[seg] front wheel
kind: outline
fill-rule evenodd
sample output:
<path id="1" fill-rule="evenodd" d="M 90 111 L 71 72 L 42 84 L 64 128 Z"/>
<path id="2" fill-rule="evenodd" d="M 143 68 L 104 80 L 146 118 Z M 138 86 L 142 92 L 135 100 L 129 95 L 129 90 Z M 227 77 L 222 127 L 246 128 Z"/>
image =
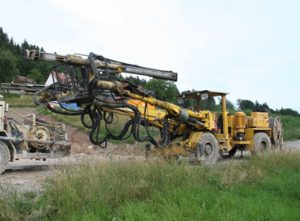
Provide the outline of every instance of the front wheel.
<path id="1" fill-rule="evenodd" d="M 0 174 L 4 172 L 10 160 L 10 152 L 8 147 L 4 142 L 0 141 Z"/>
<path id="2" fill-rule="evenodd" d="M 252 154 L 256 155 L 260 155 L 264 153 L 269 152 L 271 149 L 271 142 L 270 138 L 266 133 L 262 132 L 259 132 L 255 134 L 253 140 L 254 138 L 254 144 Z"/>
<path id="3" fill-rule="evenodd" d="M 205 165 L 209 165 L 207 166 L 213 165 L 215 164 L 218 158 L 219 154 L 219 148 L 217 140 L 214 135 L 208 132 L 203 134 L 199 141 L 197 151 L 197 158 Z"/>

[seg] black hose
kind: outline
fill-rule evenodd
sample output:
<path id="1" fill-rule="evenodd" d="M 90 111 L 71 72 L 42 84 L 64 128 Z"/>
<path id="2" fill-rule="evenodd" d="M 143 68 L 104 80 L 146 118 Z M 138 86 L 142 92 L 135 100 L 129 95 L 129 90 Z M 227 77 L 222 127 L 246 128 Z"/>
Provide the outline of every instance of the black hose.
<path id="1" fill-rule="evenodd" d="M 133 124 L 134 120 L 132 119 L 128 120 L 121 131 L 118 135 L 114 135 L 110 130 L 108 126 L 108 125 L 112 124 L 113 120 L 113 113 L 109 113 L 109 115 L 107 118 L 106 115 L 108 113 L 104 112 L 104 116 L 105 126 L 107 134 L 107 138 L 111 138 L 117 140 L 123 140 L 128 139 L 131 135 L 133 131 Z M 105 104 L 104 107 L 109 108 L 123 108 L 128 107 L 126 108 L 131 108 L 131 106 L 124 102 L 116 104 Z M 129 128 L 130 130 L 129 134 L 128 135 Z M 125 135 L 128 134 L 127 136 Z"/>
<path id="2" fill-rule="evenodd" d="M 125 140 L 129 138 L 132 134 L 132 128 L 133 120 L 131 119 L 128 121 L 127 121 L 121 132 L 117 135 L 112 134 L 109 128 L 108 129 L 108 124 L 105 124 L 106 130 L 109 136 L 109 138 L 116 140 Z M 128 135 L 126 137 L 126 135 L 128 132 L 130 128 L 131 128 L 131 129 Z"/>
<path id="3" fill-rule="evenodd" d="M 166 146 L 169 142 L 168 124 L 167 119 L 163 121 L 164 126 L 161 132 L 161 142 L 157 142 L 150 133 L 148 129 L 149 124 L 147 120 L 142 118 L 140 113 L 137 107 L 130 105 L 126 103 L 106 103 L 98 101 L 94 101 L 94 109 L 92 111 L 92 105 L 88 105 L 84 110 L 81 116 L 81 121 L 84 126 L 91 129 L 90 134 L 90 140 L 93 144 L 98 145 L 103 148 L 107 147 L 107 139 L 124 140 L 128 139 L 131 135 L 139 142 L 148 141 L 154 145 L 159 147 Z M 128 108 L 132 110 L 135 116 L 132 119 L 128 120 L 119 134 L 113 134 L 109 128 L 109 125 L 113 123 L 113 119 L 114 117 L 113 113 L 102 112 L 100 107 L 111 109 L 118 108 Z M 101 121 L 104 120 L 106 133 L 105 137 L 101 139 L 99 137 L 100 135 Z M 146 128 L 147 136 L 141 138 L 140 130 L 140 126 L 144 126 Z M 88 124 L 85 119 L 85 115 L 88 115 L 91 122 L 91 124 Z"/>
<path id="4" fill-rule="evenodd" d="M 91 142 L 96 145 L 100 146 L 102 148 L 106 148 L 107 146 L 107 135 L 102 139 L 98 136 L 100 136 L 100 129 L 101 125 L 102 115 L 101 111 L 96 108 L 95 107 L 91 113 L 92 119 L 92 129 L 91 129 L 89 137 Z"/>
<path id="5" fill-rule="evenodd" d="M 83 125 L 85 127 L 89 129 L 92 129 L 93 125 L 93 119 L 94 121 L 92 114 L 91 108 L 91 104 L 90 104 L 86 106 L 83 111 L 80 117 L 81 121 L 81 122 Z M 89 118 L 91 122 L 90 126 L 85 120 L 85 117 L 87 114 Z"/>

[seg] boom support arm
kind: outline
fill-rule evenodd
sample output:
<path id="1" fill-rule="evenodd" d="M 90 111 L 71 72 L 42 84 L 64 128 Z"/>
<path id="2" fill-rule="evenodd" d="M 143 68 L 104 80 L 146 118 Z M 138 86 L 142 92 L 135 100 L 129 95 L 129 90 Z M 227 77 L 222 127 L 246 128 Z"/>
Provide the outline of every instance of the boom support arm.
<path id="1" fill-rule="evenodd" d="M 96 87 L 100 89 L 105 89 L 113 91 L 119 93 L 124 96 L 142 101 L 161 108 L 167 111 L 170 116 L 176 119 L 187 122 L 190 118 L 192 118 L 200 120 L 201 118 L 205 118 L 201 112 L 196 112 L 182 108 L 181 107 L 171 103 L 164 101 L 159 100 L 151 96 L 145 96 L 134 93 L 129 90 L 124 89 L 124 86 L 122 82 L 117 81 L 111 82 L 113 81 L 108 81 L 98 80 L 96 84 Z M 200 125 L 203 125 L 200 121 L 196 122 Z"/>

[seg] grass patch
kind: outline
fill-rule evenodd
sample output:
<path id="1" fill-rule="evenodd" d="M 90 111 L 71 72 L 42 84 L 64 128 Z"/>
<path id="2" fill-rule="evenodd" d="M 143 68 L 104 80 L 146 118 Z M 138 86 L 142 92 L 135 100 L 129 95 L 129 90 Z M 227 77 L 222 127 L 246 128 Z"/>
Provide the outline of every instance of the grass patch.
<path id="1" fill-rule="evenodd" d="M 36 194 L 31 192 L 21 193 L 17 192 L 17 191 L 10 187 L 3 187 L 1 184 L 0 189 L 0 219 L 1 221 L 20 220 L 30 220 L 30 219 L 32 215 L 34 200 L 37 196 Z"/>
<path id="2" fill-rule="evenodd" d="M 11 199 L 0 198 L 1 214 L 9 214 L 13 211 L 14 217 L 20 217 L 24 220 L 168 220 L 300 220 L 300 153 L 277 153 L 240 162 L 232 161 L 225 165 L 218 165 L 213 168 L 209 168 L 171 162 L 96 162 L 88 161 L 78 165 L 63 169 L 58 175 L 47 182 L 45 192 L 38 196 L 21 196 Z M 19 220 L 2 215 L 3 220 Z"/>
<path id="3" fill-rule="evenodd" d="M 5 96 L 4 97 L 4 101 L 9 104 L 10 107 L 35 107 L 37 106 L 34 104 L 32 99 L 32 95 L 17 94 L 13 94 L 5 93 L 1 95 Z"/>
<path id="4" fill-rule="evenodd" d="M 80 120 L 80 116 L 76 116 L 62 115 L 54 113 L 49 110 L 44 106 L 38 106 L 37 108 L 37 112 L 42 115 L 45 115 L 50 116 L 60 122 L 64 123 L 68 125 L 79 129 L 80 130 L 84 131 L 88 133 L 89 131 L 90 130 L 83 126 Z"/>
<path id="5" fill-rule="evenodd" d="M 280 116 L 282 120 L 284 129 L 283 133 L 284 139 L 285 140 L 295 140 L 300 139 L 300 117 L 292 116 Z"/>

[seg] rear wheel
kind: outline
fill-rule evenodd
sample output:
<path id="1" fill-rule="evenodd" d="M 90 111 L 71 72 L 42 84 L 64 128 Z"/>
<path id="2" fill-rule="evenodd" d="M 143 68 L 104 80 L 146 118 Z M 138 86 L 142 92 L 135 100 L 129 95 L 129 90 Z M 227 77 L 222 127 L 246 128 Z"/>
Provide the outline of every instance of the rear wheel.
<path id="1" fill-rule="evenodd" d="M 281 120 L 279 117 L 271 117 L 269 121 L 269 125 L 271 129 L 271 141 L 273 145 L 274 149 L 280 149 L 282 148 L 283 138 L 283 128 Z"/>
<path id="2" fill-rule="evenodd" d="M 4 142 L 0 141 L 0 174 L 4 172 L 10 160 L 10 152 L 8 147 Z"/>
<path id="3" fill-rule="evenodd" d="M 208 132 L 203 134 L 199 141 L 197 152 L 197 158 L 205 165 L 213 165 L 217 161 L 219 154 L 219 148 L 218 143 L 214 135 Z"/>
<path id="4" fill-rule="evenodd" d="M 39 125 L 34 127 L 33 128 L 30 132 L 30 137 L 32 140 L 41 141 L 39 142 L 33 142 L 35 141 L 29 143 L 29 145 L 36 149 L 41 150 L 46 150 L 49 145 L 50 144 L 42 143 L 43 141 L 46 142 L 51 140 L 51 134 L 48 128 L 44 126 Z"/>
<path id="5" fill-rule="evenodd" d="M 257 155 L 259 155 L 270 151 L 271 149 L 271 142 L 270 138 L 266 133 L 262 132 L 259 132 L 255 134 L 253 140 L 254 138 L 254 144 L 252 154 Z"/>

